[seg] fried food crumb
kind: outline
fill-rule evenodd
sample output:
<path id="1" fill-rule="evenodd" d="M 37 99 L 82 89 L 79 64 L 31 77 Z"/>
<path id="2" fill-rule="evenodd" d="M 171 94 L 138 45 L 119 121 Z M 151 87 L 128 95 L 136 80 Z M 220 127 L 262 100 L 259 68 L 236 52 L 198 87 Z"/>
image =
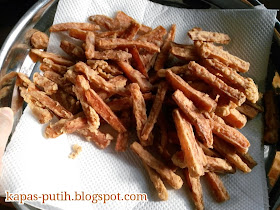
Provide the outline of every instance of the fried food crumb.
<path id="1" fill-rule="evenodd" d="M 80 145 L 76 144 L 75 143 L 72 147 L 72 151 L 73 150 L 71 154 L 69 156 L 70 159 L 74 159 L 79 155 L 82 150 L 82 147 Z"/>

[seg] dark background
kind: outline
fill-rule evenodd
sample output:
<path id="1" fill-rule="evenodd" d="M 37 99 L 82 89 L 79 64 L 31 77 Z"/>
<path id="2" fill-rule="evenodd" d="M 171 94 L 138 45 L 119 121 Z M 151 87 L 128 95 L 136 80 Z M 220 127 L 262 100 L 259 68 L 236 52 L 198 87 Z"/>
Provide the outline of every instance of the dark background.
<path id="1" fill-rule="evenodd" d="M 2 45 L 9 33 L 13 28 L 18 21 L 33 4 L 37 2 L 37 0 L 0 0 L 0 48 Z"/>
<path id="2" fill-rule="evenodd" d="M 9 33 L 17 22 L 32 5 L 38 1 L 36 0 L 0 0 L 0 48 L 2 45 Z M 280 9 L 280 0 L 261 0 L 261 2 L 263 2 L 267 8 L 276 9 Z M 278 19 L 280 19 L 279 16 L 279 12 L 278 15 Z"/>

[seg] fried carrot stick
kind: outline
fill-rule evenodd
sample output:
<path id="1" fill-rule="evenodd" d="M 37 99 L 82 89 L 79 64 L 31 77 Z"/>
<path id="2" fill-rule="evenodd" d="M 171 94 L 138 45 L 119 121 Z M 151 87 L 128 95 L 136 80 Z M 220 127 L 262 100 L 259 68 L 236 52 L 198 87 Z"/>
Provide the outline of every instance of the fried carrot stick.
<path id="1" fill-rule="evenodd" d="M 133 82 L 138 83 L 139 87 L 140 87 L 141 91 L 146 92 L 150 91 L 152 88 L 152 86 L 150 82 L 146 79 L 144 75 L 134 69 L 133 68 L 129 63 L 121 61 L 118 62 L 118 64 L 124 72 L 127 77 Z"/>
<path id="2" fill-rule="evenodd" d="M 160 161 L 155 158 L 138 143 L 136 142 L 134 142 L 130 147 L 142 160 L 142 161 L 150 167 L 157 171 L 161 177 L 167 181 L 170 185 L 172 187 L 175 189 L 179 189 L 182 187 L 183 183 L 183 181 L 180 176 L 176 175 L 172 170 L 167 167 Z"/>
<path id="3" fill-rule="evenodd" d="M 59 74 L 53 71 L 45 71 L 44 74 L 44 76 L 52 81 L 57 84 L 59 88 L 64 90 L 66 92 L 71 95 L 72 95 L 76 96 L 75 95 L 72 89 L 73 86 L 71 82 L 70 82 L 65 78 Z"/>
<path id="4" fill-rule="evenodd" d="M 133 47 L 129 49 L 129 50 L 132 55 L 133 60 L 134 60 L 136 65 L 136 69 L 139 71 L 147 78 L 149 77 L 148 75 L 144 64 L 138 50 L 136 47 Z"/>
<path id="5" fill-rule="evenodd" d="M 196 208 L 196 210 L 203 210 L 204 208 L 203 194 L 202 187 L 200 180 L 200 176 L 193 176 L 189 173 L 188 169 L 185 169 L 184 171 L 188 186 L 191 192 L 191 195 Z"/>
<path id="6" fill-rule="evenodd" d="M 87 31 L 76 28 L 70 28 L 69 31 L 69 36 L 80 40 L 85 41 L 87 33 Z"/>
<path id="7" fill-rule="evenodd" d="M 265 118 L 264 116 L 265 121 L 264 140 L 266 143 L 271 144 L 277 143 L 279 139 L 279 122 L 278 111 L 277 100 L 275 99 L 274 92 L 273 90 L 269 90 L 264 94 L 265 114 Z"/>
<path id="8" fill-rule="evenodd" d="M 167 33 L 167 37 L 164 41 L 164 43 L 159 54 L 158 55 L 155 62 L 154 67 L 155 71 L 157 71 L 164 68 L 165 61 L 166 61 L 169 55 L 169 51 L 171 47 L 171 41 L 173 41 L 175 37 L 176 29 L 176 24 L 172 24 L 171 28 L 168 34 Z"/>
<path id="9" fill-rule="evenodd" d="M 113 60 L 120 61 L 118 60 L 125 61 L 129 60 L 132 56 L 131 54 L 125 51 L 121 50 L 105 50 L 103 51 L 96 51 L 92 54 L 92 58 L 102 60 Z"/>
<path id="10" fill-rule="evenodd" d="M 118 11 L 116 16 L 115 19 L 119 21 L 120 25 L 126 28 L 131 24 L 131 21 L 136 21 L 131 17 L 127 15 L 127 14 L 122 11 Z M 143 24 L 141 24 L 141 26 L 139 30 L 139 33 L 144 34 L 149 32 L 153 29 L 152 28 L 147 26 Z"/>
<path id="11" fill-rule="evenodd" d="M 166 188 L 163 182 L 160 177 L 154 169 L 153 169 L 143 162 L 144 167 L 148 173 L 151 180 L 153 184 L 157 191 L 158 195 L 158 197 L 162 200 L 167 200 L 168 198 L 168 193 Z"/>
<path id="12" fill-rule="evenodd" d="M 225 157 L 228 161 L 229 162 L 234 165 L 239 169 L 245 173 L 247 173 L 251 172 L 251 170 L 247 165 L 247 164 L 243 162 L 241 158 L 236 153 L 235 149 L 231 145 L 219 138 L 215 136 L 214 137 L 214 149 L 218 151 L 221 155 Z"/>
<path id="13" fill-rule="evenodd" d="M 114 93 L 127 95 L 127 94 L 123 92 L 123 88 L 119 89 L 117 85 L 112 83 L 111 83 L 100 76 L 99 76 L 97 72 L 92 70 L 90 67 L 83 62 L 79 61 L 81 62 L 76 63 L 75 66 L 74 70 L 79 73 L 83 73 L 86 77 L 96 88 L 100 88 L 110 93 Z"/>
<path id="14" fill-rule="evenodd" d="M 213 157 L 220 157 L 220 156 L 217 152 L 212 149 L 209 148 L 203 144 L 201 142 L 197 141 L 198 144 L 202 149 L 205 155 Z"/>
<path id="15" fill-rule="evenodd" d="M 85 91 L 81 83 L 77 81 L 78 76 L 77 76 L 74 88 L 73 89 L 78 99 L 79 99 L 82 106 L 84 112 L 88 120 L 89 125 L 91 125 L 90 128 L 91 129 L 95 130 L 99 128 L 100 124 L 100 120 L 99 116 L 96 112 L 94 108 L 93 108 L 88 104 L 87 99 L 85 95 Z"/>
<path id="16" fill-rule="evenodd" d="M 77 129 L 77 133 L 78 133 L 83 136 L 89 141 L 91 141 L 95 143 L 99 148 L 103 149 L 107 147 L 112 142 L 110 141 L 114 138 L 111 135 L 102 133 L 102 132 L 97 129 L 95 130 L 91 128 L 90 129 L 90 125 L 89 127 L 84 129 L 78 130 Z"/>
<path id="17" fill-rule="evenodd" d="M 115 19 L 109 17 L 105 15 L 92 15 L 94 16 L 90 16 L 88 19 L 96 24 L 105 28 L 111 31 L 111 30 L 115 30 L 120 28 L 121 26 L 119 21 Z"/>
<path id="18" fill-rule="evenodd" d="M 141 141 L 141 133 L 146 122 L 147 121 L 146 106 L 142 93 L 141 93 L 139 85 L 136 83 L 132 83 L 129 87 L 129 88 L 131 95 L 133 107 L 133 111 L 136 121 L 136 127 L 137 135 L 141 143 L 141 144 L 145 146 L 145 142 Z"/>
<path id="19" fill-rule="evenodd" d="M 62 23 L 56 24 L 51 26 L 49 30 L 50 32 L 67 31 L 67 30 L 75 28 L 75 29 L 79 29 L 83 30 L 90 31 L 100 30 L 100 27 L 97 25 L 89 23 L 82 23 L 72 22 L 68 22 L 66 23 Z"/>
<path id="20" fill-rule="evenodd" d="M 128 109 L 133 106 L 132 98 L 128 97 L 120 97 L 122 98 L 117 98 L 112 100 L 108 102 L 107 101 L 107 105 L 111 108 L 111 110 L 115 112 L 115 111 L 119 111 L 123 110 Z M 150 93 L 144 93 L 143 96 L 144 100 L 153 100 L 155 96 Z"/>
<path id="21" fill-rule="evenodd" d="M 94 58 L 95 50 L 95 34 L 93 32 L 89 31 L 86 36 L 85 43 L 85 55 L 88 60 Z"/>
<path id="22" fill-rule="evenodd" d="M 227 124 L 231 126 L 239 129 L 243 128 L 246 124 L 247 123 L 247 119 L 245 115 L 241 114 L 237 109 L 230 109 L 229 111 L 230 113 L 226 116 L 221 117 L 224 119 Z"/>
<path id="23" fill-rule="evenodd" d="M 194 105 L 191 100 L 190 100 L 184 95 L 182 91 L 178 90 L 176 90 L 173 95 L 172 97 L 180 108 L 184 113 L 187 117 L 191 124 L 195 126 L 196 130 L 197 133 L 203 142 L 208 148 L 212 148 L 213 140 L 212 130 L 210 125 L 210 121 L 204 117 Z"/>
<path id="24" fill-rule="evenodd" d="M 243 162 L 247 164 L 250 169 L 253 169 L 257 164 L 257 163 L 249 153 L 244 154 L 237 152 L 238 156 L 239 155 Z"/>
<path id="25" fill-rule="evenodd" d="M 230 199 L 230 197 L 222 181 L 219 177 L 218 175 L 217 175 L 213 172 L 207 172 L 205 175 L 207 181 L 210 187 L 212 192 L 213 192 L 215 200 L 218 202 L 223 202 Z"/>
<path id="26" fill-rule="evenodd" d="M 53 113 L 62 118 L 66 118 L 67 119 L 72 117 L 73 116 L 72 113 L 67 110 L 56 101 L 55 101 L 48 96 L 43 92 L 32 88 L 28 88 L 27 90 L 27 94 L 29 94 L 34 100 L 38 101 L 46 108 L 47 108 L 53 112 Z"/>
<path id="27" fill-rule="evenodd" d="M 196 50 L 195 46 L 191 45 L 187 45 L 179 44 L 172 42 L 171 45 L 170 53 L 176 57 L 182 60 L 187 61 L 195 61 L 199 59 L 199 56 Z"/>
<path id="28" fill-rule="evenodd" d="M 62 40 L 60 44 L 60 48 L 65 52 L 72 57 L 76 59 L 81 59 L 82 61 L 85 57 L 85 53 L 83 49 L 81 47 L 70 42 L 65 40 Z"/>
<path id="29" fill-rule="evenodd" d="M 115 150 L 119 152 L 122 152 L 126 150 L 128 142 L 128 132 L 124 132 L 122 133 L 118 133 L 117 137 L 116 142 Z"/>
<path id="30" fill-rule="evenodd" d="M 48 71 L 53 71 L 61 75 L 65 74 L 67 70 L 67 66 L 61 65 L 55 63 L 51 60 L 47 58 L 44 58 L 43 61 L 43 63 L 41 63 L 40 68 L 43 72 Z"/>
<path id="31" fill-rule="evenodd" d="M 188 68 L 188 64 L 181 66 L 174 66 L 170 68 L 166 69 L 161 69 L 157 71 L 157 73 L 158 77 L 162 77 L 161 78 L 166 76 L 167 69 L 168 70 L 172 71 L 172 73 L 177 74 L 185 74 L 188 70 L 189 72 Z"/>
<path id="32" fill-rule="evenodd" d="M 214 157 L 206 156 L 207 160 L 207 165 L 206 163 L 205 169 L 211 172 L 220 173 L 235 173 L 235 168 L 234 168 L 225 160 L 220 158 Z"/>
<path id="33" fill-rule="evenodd" d="M 243 60 L 227 52 L 211 43 L 202 43 L 202 44 L 199 49 L 200 53 L 201 56 L 205 58 L 215 58 L 219 60 L 228 66 L 229 66 L 241 72 L 246 72 L 249 70 L 250 64 L 250 63 Z"/>
<path id="34" fill-rule="evenodd" d="M 58 85 L 52 81 L 45 77 L 41 75 L 37 72 L 35 72 L 33 76 L 33 82 L 38 86 L 44 90 L 46 94 L 51 95 L 55 93 L 58 89 Z"/>
<path id="35" fill-rule="evenodd" d="M 20 94 L 23 98 L 26 103 L 27 103 L 35 117 L 36 117 L 41 124 L 44 124 L 50 121 L 53 117 L 53 115 L 48 109 L 44 108 L 44 107 L 39 101 L 33 100 L 31 98 L 27 93 L 27 89 L 23 87 L 20 87 Z"/>
<path id="36" fill-rule="evenodd" d="M 246 137 L 236 129 L 229 126 L 225 124 L 223 124 L 213 120 L 211 120 L 211 124 L 213 133 L 229 143 L 235 147 L 237 151 L 241 152 L 242 153 L 247 153 L 250 143 Z"/>
<path id="37" fill-rule="evenodd" d="M 160 48 L 154 44 L 146 41 L 136 40 L 129 40 L 118 38 L 99 38 L 96 43 L 99 48 L 102 49 L 106 49 L 125 48 L 129 48 L 135 46 L 138 48 L 142 48 L 145 49 L 150 52 L 160 52 Z"/>
<path id="38" fill-rule="evenodd" d="M 210 98 L 210 96 L 197 90 L 193 88 L 179 76 L 175 74 L 170 70 L 167 70 L 166 73 L 166 77 L 167 81 L 171 84 L 174 89 L 180 89 L 189 99 L 193 101 L 196 106 L 208 112 L 210 112 L 214 111 L 217 105 L 217 104 L 214 100 Z"/>
<path id="39" fill-rule="evenodd" d="M 141 26 L 142 25 L 137 22 L 133 20 L 133 22 L 132 20 L 130 26 L 128 26 L 124 32 L 120 37 L 124 39 L 130 40 L 134 40 L 133 39 L 141 27 Z"/>
<path id="40" fill-rule="evenodd" d="M 230 42 L 230 38 L 227 34 L 215 32 L 208 31 L 204 31 L 198 28 L 193 28 L 188 32 L 188 36 L 193 40 L 196 41 L 213 42 L 223 44 L 227 44 Z"/>
<path id="41" fill-rule="evenodd" d="M 35 55 L 36 56 L 37 56 L 43 60 L 45 58 L 47 58 L 53 61 L 54 63 L 66 66 L 72 66 L 74 63 L 71 61 L 67 59 L 53 53 L 43 51 L 36 49 L 31 49 L 30 53 Z"/>
<path id="42" fill-rule="evenodd" d="M 145 124 L 141 133 L 141 138 L 143 141 L 148 140 L 150 133 L 151 133 L 155 123 L 156 123 L 157 119 L 158 116 L 162 106 L 162 104 L 164 100 L 166 92 L 167 92 L 168 86 L 166 82 L 161 82 L 159 85 L 155 99 L 152 107 L 147 120 L 145 123 Z"/>
<path id="43" fill-rule="evenodd" d="M 218 78 L 214 75 L 210 73 L 207 69 L 193 61 L 191 61 L 188 65 L 188 67 L 194 75 L 195 75 L 210 85 L 215 88 L 220 92 L 221 92 L 229 97 L 229 99 L 235 103 L 240 106 L 241 104 L 245 102 L 246 98 L 244 94 L 245 93 L 240 92 L 240 91 L 229 86 L 220 79 Z"/>
<path id="44" fill-rule="evenodd" d="M 64 133 L 72 133 L 80 129 L 83 129 L 87 127 L 88 126 L 86 117 L 82 114 L 77 114 L 77 115 L 70 119 L 61 119 L 55 123 L 50 123 L 47 127 L 45 131 L 45 136 L 48 138 L 55 138 Z"/>
<path id="45" fill-rule="evenodd" d="M 86 101 L 102 118 L 106 121 L 116 130 L 121 133 L 126 132 L 125 128 L 117 117 L 107 105 L 97 94 L 94 90 L 90 88 L 89 82 L 82 75 L 78 75 L 76 79 L 76 86 L 82 87 L 81 88 L 84 93 Z"/>
<path id="46" fill-rule="evenodd" d="M 178 109 L 173 111 L 173 116 L 175 123 L 178 135 L 180 141 L 181 149 L 183 150 L 184 154 L 184 159 L 187 160 L 187 165 L 189 172 L 192 176 L 200 176 L 204 175 L 204 171 L 202 163 L 202 161 L 199 157 L 200 155 L 198 150 L 198 146 L 196 142 L 191 124 L 186 120 L 184 118 L 180 113 Z"/>
<path id="47" fill-rule="evenodd" d="M 243 114 L 250 119 L 252 119 L 256 117 L 260 111 L 257 109 L 256 109 L 245 103 L 240 106 L 235 108 L 239 111 L 239 112 Z"/>
<path id="48" fill-rule="evenodd" d="M 247 99 L 253 103 L 257 102 L 259 98 L 258 88 L 257 86 L 251 78 L 246 78 L 237 73 L 235 70 L 229 67 L 216 59 L 205 59 L 205 62 L 208 70 L 215 74 L 220 74 L 222 75 L 221 79 L 223 80 L 227 83 L 237 88 L 244 93 Z"/>

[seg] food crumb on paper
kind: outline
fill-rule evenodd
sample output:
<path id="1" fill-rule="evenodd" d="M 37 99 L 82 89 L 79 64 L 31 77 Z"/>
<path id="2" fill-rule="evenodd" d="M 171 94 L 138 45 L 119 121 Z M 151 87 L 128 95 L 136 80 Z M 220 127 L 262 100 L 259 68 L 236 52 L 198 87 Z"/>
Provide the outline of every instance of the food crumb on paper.
<path id="1" fill-rule="evenodd" d="M 73 150 L 71 154 L 69 156 L 70 159 L 74 159 L 79 155 L 82 150 L 82 147 L 80 145 L 76 144 L 75 143 L 72 147 L 72 151 Z"/>

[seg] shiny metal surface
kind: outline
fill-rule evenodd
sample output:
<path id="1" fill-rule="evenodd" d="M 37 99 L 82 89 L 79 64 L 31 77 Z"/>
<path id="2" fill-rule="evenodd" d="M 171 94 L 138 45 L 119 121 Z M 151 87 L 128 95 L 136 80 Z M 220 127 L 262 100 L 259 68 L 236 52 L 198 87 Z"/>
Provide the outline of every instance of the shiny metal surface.
<path id="1" fill-rule="evenodd" d="M 10 78 L 6 80 L 7 75 L 11 75 L 13 71 L 14 72 L 21 72 L 30 75 L 33 70 L 34 65 L 35 65 L 28 55 L 30 48 L 29 39 L 33 31 L 36 29 L 46 32 L 50 26 L 52 24 L 58 0 L 40 0 L 35 4 L 33 5 L 19 21 L 13 29 L 7 38 L 2 47 L 0 53 L 0 90 L 2 94 L 0 94 L 0 107 L 9 106 L 14 110 L 15 116 L 15 120 L 14 127 L 16 126 L 18 121 L 21 116 L 22 112 L 22 104 L 23 102 L 19 95 L 17 88 L 15 88 L 15 78 Z"/>

